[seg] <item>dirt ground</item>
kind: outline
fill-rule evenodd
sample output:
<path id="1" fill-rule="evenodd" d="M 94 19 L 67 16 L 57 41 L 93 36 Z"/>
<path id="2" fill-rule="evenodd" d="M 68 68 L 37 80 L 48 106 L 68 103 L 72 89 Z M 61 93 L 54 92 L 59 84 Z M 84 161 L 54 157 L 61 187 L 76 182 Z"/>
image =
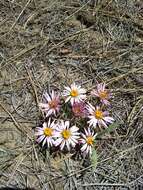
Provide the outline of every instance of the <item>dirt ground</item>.
<path id="1" fill-rule="evenodd" d="M 0 187 L 34 188 L 36 190 L 86 190 L 90 189 L 101 190 L 143 190 L 143 4 L 142 0 L 51 0 L 0 0 L 0 112 Z M 73 159 L 71 154 L 49 155 L 48 152 L 42 152 L 40 148 L 35 142 L 34 133 L 34 129 L 38 124 L 41 117 L 41 113 L 38 107 L 43 92 L 52 88 L 62 89 L 65 84 L 70 84 L 75 81 L 80 83 L 88 89 L 94 88 L 97 81 L 102 82 L 106 82 L 109 88 L 113 90 L 114 96 L 111 109 L 112 114 L 119 126 L 113 132 L 109 133 L 97 141 L 98 164 L 94 170 L 87 161 L 83 165 L 83 160 Z"/>

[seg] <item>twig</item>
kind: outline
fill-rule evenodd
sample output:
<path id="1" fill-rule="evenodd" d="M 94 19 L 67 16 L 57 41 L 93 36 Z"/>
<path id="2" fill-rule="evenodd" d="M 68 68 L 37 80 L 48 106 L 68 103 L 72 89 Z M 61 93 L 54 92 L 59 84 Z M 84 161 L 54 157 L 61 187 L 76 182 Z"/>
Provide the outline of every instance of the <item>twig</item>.
<path id="1" fill-rule="evenodd" d="M 110 186 L 117 187 L 117 186 L 121 187 L 125 187 L 129 188 L 128 184 L 124 184 L 120 183 L 122 184 L 114 183 L 91 183 L 87 184 L 78 184 L 78 186 L 86 187 L 87 186 Z"/>
<path id="2" fill-rule="evenodd" d="M 106 82 L 108 85 L 113 83 L 114 82 L 118 81 L 123 78 L 129 75 L 137 72 L 138 71 L 142 70 L 143 68 L 143 67 L 138 67 L 140 68 L 135 68 L 124 74 L 118 76 L 110 79 L 106 81 L 108 82 Z"/>
<path id="3" fill-rule="evenodd" d="M 23 127 L 17 122 L 13 116 L 4 106 L 0 101 L 0 106 L 10 117 L 14 123 L 18 130 L 27 136 L 28 136 L 28 138 L 32 141 L 33 141 L 31 137 L 29 135 L 26 129 L 26 132 Z"/>
<path id="4" fill-rule="evenodd" d="M 30 81 L 31 82 L 31 86 L 32 86 L 35 97 L 35 101 L 38 108 L 40 114 L 41 110 L 39 108 L 39 101 L 36 87 L 33 80 L 31 76 L 31 74 L 28 69 L 29 68 L 25 67 L 27 73 Z"/>

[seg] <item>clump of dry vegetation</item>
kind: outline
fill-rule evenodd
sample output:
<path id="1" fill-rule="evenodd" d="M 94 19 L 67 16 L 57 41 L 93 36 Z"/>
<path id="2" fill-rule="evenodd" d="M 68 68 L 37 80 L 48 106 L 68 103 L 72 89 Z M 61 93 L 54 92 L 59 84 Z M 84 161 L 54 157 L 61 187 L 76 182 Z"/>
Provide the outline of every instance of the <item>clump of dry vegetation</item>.
<path id="1" fill-rule="evenodd" d="M 104 189 L 109 190 L 114 189 L 118 190 L 135 189 L 143 189 L 143 87 L 143 5 L 141 0 L 88 0 L 26 0 L 1 0 L 0 3 L 0 110 L 0 131 L 1 135 L 0 142 L 0 187 L 17 187 L 24 188 L 29 187 L 37 189 L 62 189 L 66 190 L 71 189 Z M 90 89 L 98 82 L 106 82 L 108 86 L 114 93 L 114 98 L 112 104 L 112 112 L 119 126 L 115 130 L 110 132 L 97 141 L 98 162 L 96 169 L 92 168 L 89 162 L 78 158 L 73 159 L 72 154 L 66 154 L 49 155 L 48 152 L 42 152 L 39 146 L 35 143 L 34 134 L 34 129 L 39 123 L 41 119 L 41 114 L 38 105 L 42 97 L 43 91 L 56 88 L 62 89 L 65 84 L 70 84 L 75 81 L 82 83 L 86 88 Z"/>

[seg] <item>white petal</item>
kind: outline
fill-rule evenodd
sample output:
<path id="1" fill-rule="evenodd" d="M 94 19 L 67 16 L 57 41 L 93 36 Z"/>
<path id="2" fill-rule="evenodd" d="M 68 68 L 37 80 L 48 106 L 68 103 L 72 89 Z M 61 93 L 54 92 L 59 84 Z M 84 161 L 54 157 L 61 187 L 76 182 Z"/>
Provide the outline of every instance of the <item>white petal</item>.
<path id="1" fill-rule="evenodd" d="M 55 92 L 52 90 L 51 96 L 53 100 L 55 97 Z"/>
<path id="2" fill-rule="evenodd" d="M 39 103 L 39 107 L 41 107 L 43 109 L 49 109 L 49 107 L 48 103 Z"/>
<path id="3" fill-rule="evenodd" d="M 71 147 L 75 147 L 76 143 L 70 139 L 69 138 L 69 143 L 73 146 Z"/>
<path id="4" fill-rule="evenodd" d="M 70 150 L 70 146 L 68 141 L 66 141 L 66 145 L 69 152 Z"/>
<path id="5" fill-rule="evenodd" d="M 79 99 L 81 100 L 86 99 L 86 95 L 79 95 Z"/>
<path id="6" fill-rule="evenodd" d="M 60 146 L 60 148 L 62 151 L 65 145 L 65 140 L 63 140 Z"/>
<path id="7" fill-rule="evenodd" d="M 44 146 L 46 142 L 46 137 L 43 141 L 42 146 Z"/>
<path id="8" fill-rule="evenodd" d="M 82 94 L 86 93 L 86 90 L 82 88 L 80 90 L 79 88 L 79 93 Z"/>
<path id="9" fill-rule="evenodd" d="M 84 135 L 83 133 L 81 134 L 84 139 L 86 139 L 85 133 Z"/>
<path id="10" fill-rule="evenodd" d="M 71 98 L 71 96 L 68 96 L 65 101 L 67 103 Z"/>
<path id="11" fill-rule="evenodd" d="M 104 121 L 102 120 L 99 120 L 98 122 L 100 128 L 100 126 L 104 126 L 106 129 L 108 127 Z"/>
<path id="12" fill-rule="evenodd" d="M 46 116 L 46 117 L 50 116 L 53 112 L 51 108 L 47 113 Z"/>
<path id="13" fill-rule="evenodd" d="M 86 153 L 87 154 L 88 154 L 90 150 L 90 146 L 87 146 Z"/>
<path id="14" fill-rule="evenodd" d="M 81 151 L 85 151 L 87 148 L 87 144 L 84 144 L 81 149 Z"/>
<path id="15" fill-rule="evenodd" d="M 93 153 L 92 152 L 92 149 L 90 145 L 89 147 L 89 154 Z"/>
<path id="16" fill-rule="evenodd" d="M 68 129 L 70 124 L 70 122 L 69 121 L 65 121 L 65 125 L 66 129 Z"/>
<path id="17" fill-rule="evenodd" d="M 72 84 L 71 85 L 71 89 L 75 89 L 76 91 L 77 87 L 75 83 L 74 83 Z"/>
<path id="18" fill-rule="evenodd" d="M 38 143 L 42 142 L 42 140 L 46 137 L 44 135 L 40 136 L 38 139 L 37 137 L 37 141 Z"/>
<path id="19" fill-rule="evenodd" d="M 44 132 L 42 131 L 37 131 L 39 132 L 35 132 L 35 136 L 40 136 L 44 134 Z"/>
<path id="20" fill-rule="evenodd" d="M 74 138 L 76 137 L 72 137 L 70 138 L 73 142 L 77 143 L 78 141 Z"/>
<path id="21" fill-rule="evenodd" d="M 63 140 L 62 138 L 58 138 L 55 142 L 55 146 L 57 146 L 61 144 Z"/>
<path id="22" fill-rule="evenodd" d="M 75 104 L 73 103 L 76 102 L 76 98 L 71 97 L 71 101 L 70 99 L 71 105 Z"/>
<path id="23" fill-rule="evenodd" d="M 69 93 L 71 90 L 71 88 L 69 87 L 64 87 Z"/>
<path id="24" fill-rule="evenodd" d="M 44 96 L 45 98 L 48 102 L 52 100 L 51 99 L 48 93 L 45 93 Z"/>
<path id="25" fill-rule="evenodd" d="M 78 131 L 80 129 L 78 127 L 74 126 L 73 125 L 70 129 L 71 133 L 72 131 L 73 133 Z"/>

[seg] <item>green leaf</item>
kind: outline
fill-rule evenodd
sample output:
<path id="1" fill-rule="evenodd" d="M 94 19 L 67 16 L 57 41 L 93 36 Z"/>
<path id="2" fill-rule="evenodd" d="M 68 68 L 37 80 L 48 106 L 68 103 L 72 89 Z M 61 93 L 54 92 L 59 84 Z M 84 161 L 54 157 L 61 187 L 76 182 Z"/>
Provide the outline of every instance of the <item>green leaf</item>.
<path id="1" fill-rule="evenodd" d="M 119 127 L 119 124 L 117 123 L 112 123 L 112 124 L 107 127 L 109 128 L 107 128 L 101 132 L 99 134 L 98 132 L 97 138 L 101 137 L 102 136 L 107 133 L 109 133 L 113 131 L 118 127 Z"/>
<path id="2" fill-rule="evenodd" d="M 93 167 L 93 169 L 96 169 L 97 165 L 97 156 L 98 158 L 96 150 L 93 148 L 92 153 L 90 159 L 91 159 L 91 163 Z"/>

